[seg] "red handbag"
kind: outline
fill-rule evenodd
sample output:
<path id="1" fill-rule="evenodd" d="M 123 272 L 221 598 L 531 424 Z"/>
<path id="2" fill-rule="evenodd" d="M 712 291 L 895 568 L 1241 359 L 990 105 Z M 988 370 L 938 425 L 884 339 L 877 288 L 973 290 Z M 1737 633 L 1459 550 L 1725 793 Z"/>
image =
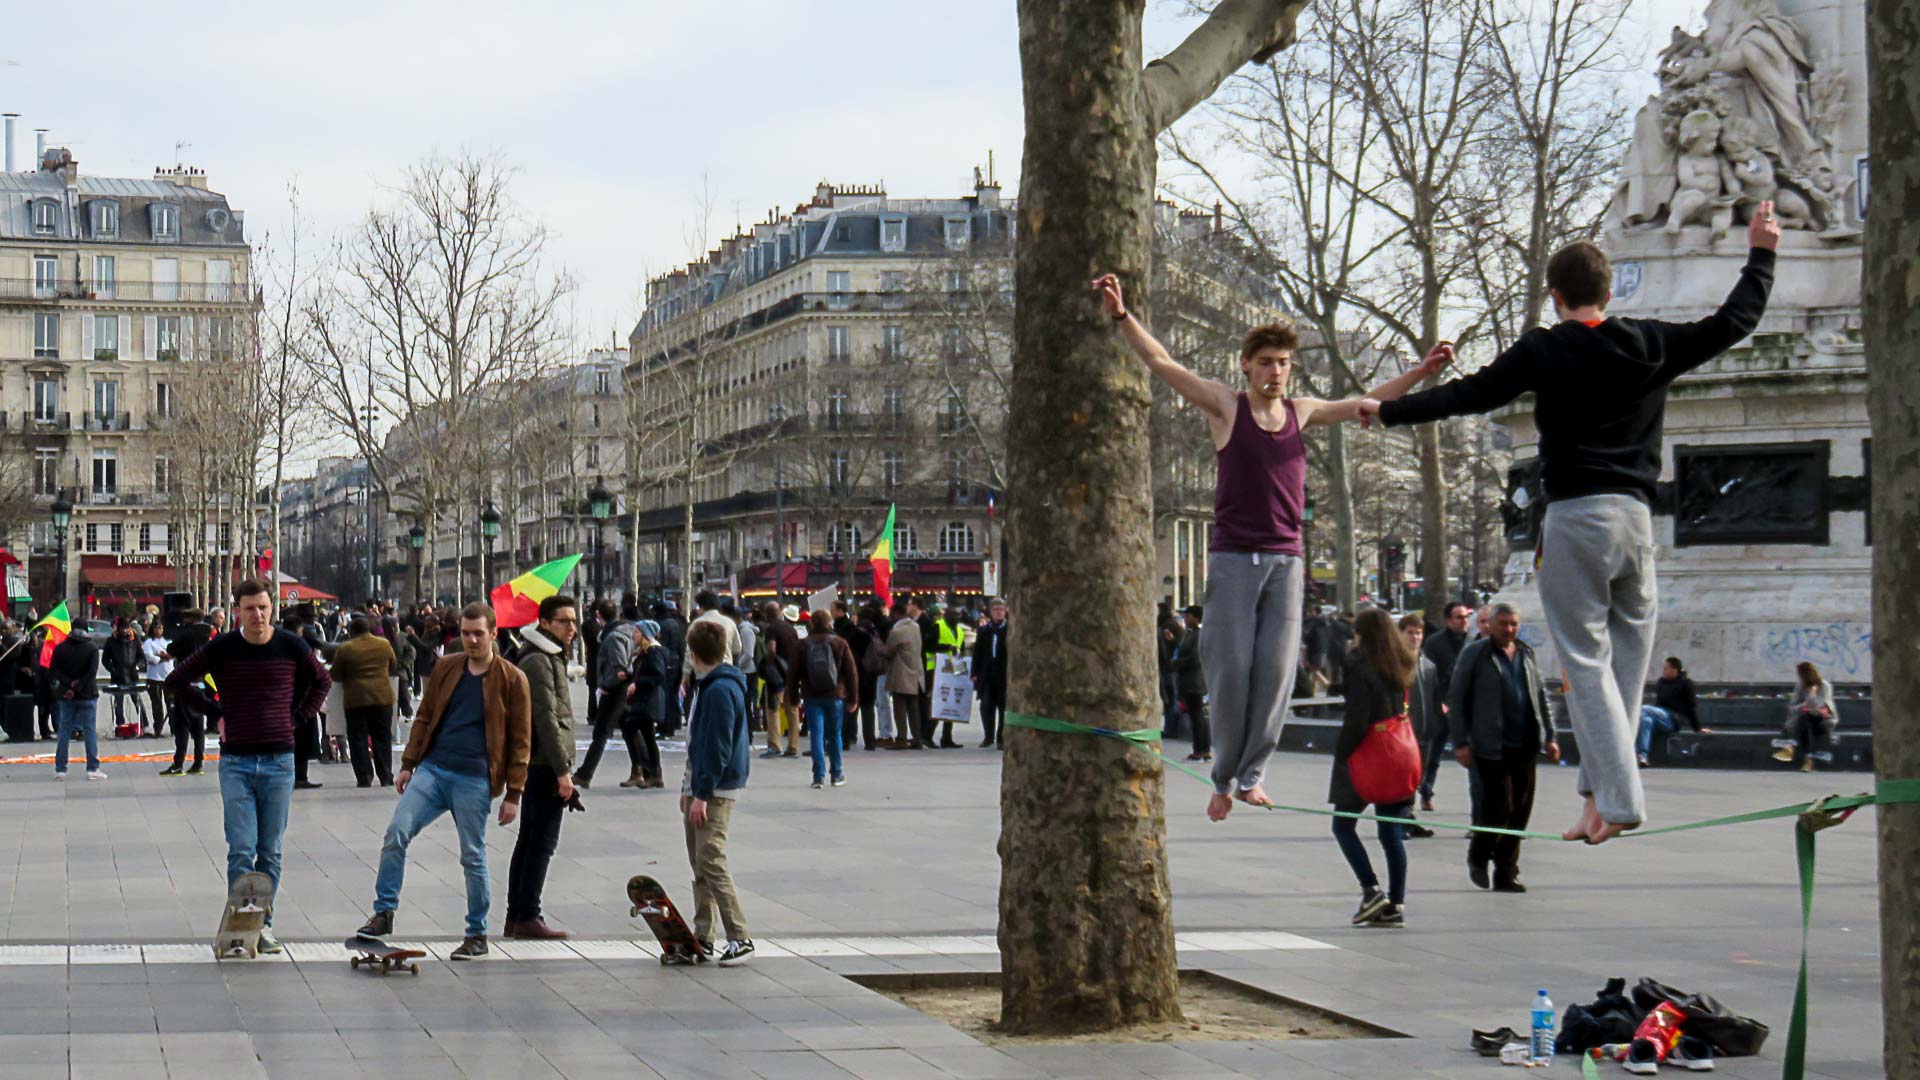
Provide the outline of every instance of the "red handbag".
<path id="1" fill-rule="evenodd" d="M 1350 783 L 1360 800 L 1377 806 L 1391 806 L 1411 799 L 1418 790 L 1423 774 L 1421 755 L 1403 702 L 1403 713 L 1370 724 L 1360 744 L 1346 760 Z"/>

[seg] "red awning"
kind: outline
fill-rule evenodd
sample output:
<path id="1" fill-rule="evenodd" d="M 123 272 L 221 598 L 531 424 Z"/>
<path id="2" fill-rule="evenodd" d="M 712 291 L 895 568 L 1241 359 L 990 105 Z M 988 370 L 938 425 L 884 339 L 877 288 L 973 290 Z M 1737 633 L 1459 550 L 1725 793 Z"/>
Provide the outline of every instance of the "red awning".
<path id="1" fill-rule="evenodd" d="M 279 585 L 279 601 L 301 603 L 315 601 L 337 601 L 339 597 L 302 583 L 290 581 L 281 581 Z"/>
<path id="2" fill-rule="evenodd" d="M 176 579 L 172 568 L 152 565 L 137 566 L 83 567 L 80 572 L 81 579 L 97 588 L 138 588 L 170 590 L 174 587 Z"/>

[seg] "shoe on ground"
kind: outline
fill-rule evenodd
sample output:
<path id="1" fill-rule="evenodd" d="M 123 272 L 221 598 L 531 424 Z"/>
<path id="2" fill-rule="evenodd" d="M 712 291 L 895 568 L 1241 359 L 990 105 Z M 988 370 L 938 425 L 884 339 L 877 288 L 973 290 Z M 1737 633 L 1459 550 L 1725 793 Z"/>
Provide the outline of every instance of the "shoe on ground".
<path id="1" fill-rule="evenodd" d="M 754 945 L 751 939 L 737 941 L 729 940 L 719 953 L 717 960 L 718 966 L 732 966 L 745 962 L 754 951 Z"/>
<path id="2" fill-rule="evenodd" d="M 1434 812 L 1435 807 L 1431 798 L 1423 798 L 1420 802 L 1420 810 L 1424 812 Z"/>
<path id="3" fill-rule="evenodd" d="M 357 937 L 378 941 L 383 941 L 393 933 L 394 914 L 390 911 L 375 911 L 356 933 Z"/>
<path id="4" fill-rule="evenodd" d="M 782 756 L 782 751 L 776 747 L 768 747 L 765 751 L 760 754 L 760 758 L 773 758 Z"/>
<path id="5" fill-rule="evenodd" d="M 1491 887 L 1489 869 L 1486 863 L 1469 863 L 1469 877 L 1472 884 L 1481 889 L 1487 889 Z"/>
<path id="6" fill-rule="evenodd" d="M 186 775 L 194 776 L 203 775 L 204 769 L 202 764 L 197 763 L 186 770 Z"/>
<path id="7" fill-rule="evenodd" d="M 257 953 L 268 955 L 276 955 L 284 952 L 284 947 L 273 934 L 270 928 L 263 927 L 258 935 Z"/>
<path id="8" fill-rule="evenodd" d="M 1402 905 L 1389 902 L 1371 918 L 1361 925 L 1372 928 L 1403 928 L 1405 924 L 1404 911 Z"/>
<path id="9" fill-rule="evenodd" d="M 781 756 L 788 758 L 795 758 L 799 756 L 797 749 L 798 748 L 788 747 Z"/>
<path id="10" fill-rule="evenodd" d="M 1376 886 L 1365 888 L 1362 901 L 1351 919 L 1352 925 L 1359 926 L 1369 921 L 1391 903 L 1385 893 Z"/>
<path id="11" fill-rule="evenodd" d="M 825 785 L 822 780 L 813 780 L 811 783 L 811 789 L 818 790 L 824 789 Z"/>
<path id="12" fill-rule="evenodd" d="M 56 781 L 65 781 L 67 778 L 67 773 L 64 771 L 56 771 L 54 777 Z"/>
<path id="13" fill-rule="evenodd" d="M 580 790 L 590 790 L 592 782 L 592 777 L 581 778 L 576 774 L 573 778 L 573 783 L 576 788 Z"/>
<path id="14" fill-rule="evenodd" d="M 322 783 L 309 781 L 297 781 L 294 786 L 296 790 L 303 790 L 318 789 L 324 786 Z"/>
<path id="15" fill-rule="evenodd" d="M 1632 1041 L 1627 1057 L 1622 1064 L 1627 1073 L 1637 1075 L 1654 1075 L 1658 1073 L 1659 1057 L 1656 1045 L 1650 1039 L 1638 1038 Z"/>
<path id="16" fill-rule="evenodd" d="M 1195 763 L 1203 761 L 1204 757 L 1200 754 L 1194 753 L 1186 756 L 1184 760 L 1190 763 Z"/>
<path id="17" fill-rule="evenodd" d="M 108 779 L 108 775 L 103 771 L 98 769 L 87 770 L 86 776 L 89 781 L 98 781 Z"/>
<path id="18" fill-rule="evenodd" d="M 1711 1071 L 1715 1069 L 1713 1048 L 1704 1040 L 1694 1036 L 1683 1035 L 1669 1053 L 1667 1060 L 1668 1065 L 1692 1071 Z"/>
<path id="19" fill-rule="evenodd" d="M 1405 837 L 1419 839 L 1430 839 L 1436 836 L 1435 831 L 1427 827 L 1416 825 L 1409 825 L 1404 828 Z"/>
<path id="20" fill-rule="evenodd" d="M 1472 1030 L 1470 1046 L 1482 1057 L 1499 1057 L 1504 1046 L 1519 1039 L 1519 1035 L 1508 1026 L 1490 1031 Z"/>
<path id="21" fill-rule="evenodd" d="M 624 788 L 639 788 L 647 786 L 647 781 L 641 772 L 636 770 L 626 779 L 619 783 L 619 787 Z"/>
<path id="22" fill-rule="evenodd" d="M 831 786 L 836 788 L 845 786 L 847 782 L 844 776 L 831 778 Z"/>
<path id="23" fill-rule="evenodd" d="M 1649 757 L 1645 754 L 1636 754 L 1637 767 L 1644 769 L 1649 767 Z"/>
<path id="24" fill-rule="evenodd" d="M 160 771 L 159 775 L 168 777 L 173 776 L 181 776 L 185 774 L 183 768 L 178 765 L 172 765 Z"/>
<path id="25" fill-rule="evenodd" d="M 486 957 L 489 952 L 487 940 L 484 936 L 465 937 L 461 944 L 449 954 L 449 959 L 453 961 L 467 961 Z"/>
<path id="26" fill-rule="evenodd" d="M 1498 878 L 1493 882 L 1492 891 L 1500 893 L 1523 894 L 1528 891 L 1526 887 L 1518 878 Z"/>
<path id="27" fill-rule="evenodd" d="M 1784 763 L 1791 763 L 1794 758 L 1794 750 L 1787 748 L 1781 748 L 1775 752 L 1771 757 L 1775 760 Z"/>
<path id="28" fill-rule="evenodd" d="M 503 930 L 503 936 L 512 939 L 535 940 L 563 940 L 570 936 L 568 932 L 547 925 L 542 917 L 537 916 L 531 919 L 507 922 Z"/>

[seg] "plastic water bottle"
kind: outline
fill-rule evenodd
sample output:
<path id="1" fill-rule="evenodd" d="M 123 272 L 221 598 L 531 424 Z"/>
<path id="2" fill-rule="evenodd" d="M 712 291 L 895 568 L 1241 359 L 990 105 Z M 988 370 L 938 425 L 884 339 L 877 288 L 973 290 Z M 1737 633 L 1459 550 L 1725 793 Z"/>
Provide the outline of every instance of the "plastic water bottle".
<path id="1" fill-rule="evenodd" d="M 1542 988 L 1537 993 L 1531 1012 L 1530 1065 L 1551 1065 L 1554 1054 L 1555 1030 L 1555 1008 L 1546 989 Z"/>

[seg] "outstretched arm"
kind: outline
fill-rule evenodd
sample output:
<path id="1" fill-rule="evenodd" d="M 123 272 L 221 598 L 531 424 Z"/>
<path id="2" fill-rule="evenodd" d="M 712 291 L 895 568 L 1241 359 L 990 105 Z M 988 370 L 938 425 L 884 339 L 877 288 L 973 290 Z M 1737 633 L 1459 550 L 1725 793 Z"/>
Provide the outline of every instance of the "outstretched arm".
<path id="1" fill-rule="evenodd" d="M 1323 401 L 1315 399 L 1296 399 L 1295 406 L 1300 413 L 1302 426 L 1320 426 L 1358 419 L 1364 426 L 1371 426 L 1377 410 L 1362 411 L 1363 402 L 1383 402 L 1397 399 L 1409 391 L 1423 379 L 1439 374 L 1452 362 L 1454 355 L 1453 344 L 1441 341 L 1420 362 L 1406 372 L 1370 390 L 1365 396 L 1335 401 Z"/>
<path id="2" fill-rule="evenodd" d="M 1125 340 L 1150 371 L 1216 422 L 1231 423 L 1235 410 L 1235 394 L 1223 384 L 1195 373 L 1178 363 L 1141 323 L 1128 312 L 1117 275 L 1109 273 L 1095 280 L 1091 285 L 1106 315 L 1117 323 Z"/>

